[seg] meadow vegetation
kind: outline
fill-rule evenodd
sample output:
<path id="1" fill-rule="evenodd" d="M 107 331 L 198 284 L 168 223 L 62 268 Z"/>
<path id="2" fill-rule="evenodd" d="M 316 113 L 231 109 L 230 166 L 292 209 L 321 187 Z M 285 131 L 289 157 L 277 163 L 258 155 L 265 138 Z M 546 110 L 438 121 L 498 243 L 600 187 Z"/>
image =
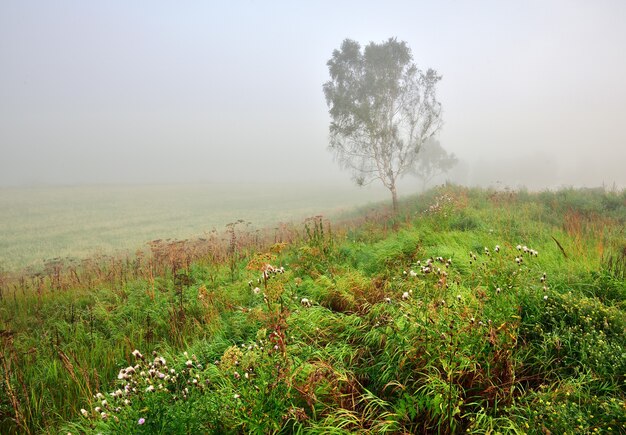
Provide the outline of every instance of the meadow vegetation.
<path id="1" fill-rule="evenodd" d="M 359 205 L 386 198 L 384 189 L 356 190 L 352 187 L 303 184 L 284 185 L 267 183 L 255 184 L 208 184 L 38 187 L 0 188 L 0 269 L 9 272 L 28 267 L 33 272 L 41 271 L 50 262 L 78 262 L 84 258 L 107 255 L 119 256 L 136 249 L 155 239 L 175 239 L 180 240 L 202 237 L 216 229 L 220 230 L 230 222 L 240 218 L 258 228 L 274 226 L 278 223 L 298 220 L 323 212 L 328 215 L 335 215 Z"/>
<path id="2" fill-rule="evenodd" d="M 249 231 L 244 222 L 232 222 L 223 233 L 186 241 L 154 241 L 148 254 L 59 266 L 40 274 L 0 280 L 0 432 L 5 433 L 455 433 L 626 433 L 626 192 L 569 189 L 556 192 L 490 191 L 449 186 L 402 200 L 397 215 L 382 206 L 374 210 L 356 212 L 348 219 L 334 222 L 319 216 L 264 232 Z"/>

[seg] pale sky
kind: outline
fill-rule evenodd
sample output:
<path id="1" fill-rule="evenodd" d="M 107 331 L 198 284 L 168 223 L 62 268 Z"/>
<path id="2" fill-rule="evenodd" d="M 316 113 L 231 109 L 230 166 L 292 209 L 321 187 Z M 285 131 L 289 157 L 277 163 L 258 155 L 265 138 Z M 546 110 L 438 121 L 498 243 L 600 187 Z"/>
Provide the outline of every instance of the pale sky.
<path id="1" fill-rule="evenodd" d="M 349 182 L 350 173 L 340 171 L 327 149 L 329 116 L 321 85 L 328 79 L 327 60 L 346 37 L 364 44 L 396 37 L 407 42 L 420 69 L 435 68 L 443 77 L 438 89 L 445 122 L 438 140 L 462 160 L 452 178 L 467 183 L 540 186 L 626 184 L 626 2 L 621 0 L 575 1 L 258 1 L 198 2 L 188 1 L 0 1 L 0 186 L 41 184 L 268 181 L 273 182 Z"/>

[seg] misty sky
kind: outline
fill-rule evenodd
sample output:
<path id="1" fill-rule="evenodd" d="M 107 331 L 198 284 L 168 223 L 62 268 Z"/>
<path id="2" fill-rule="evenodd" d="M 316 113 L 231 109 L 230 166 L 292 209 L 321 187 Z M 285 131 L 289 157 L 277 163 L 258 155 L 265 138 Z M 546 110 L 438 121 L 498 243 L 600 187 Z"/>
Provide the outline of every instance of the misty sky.
<path id="1" fill-rule="evenodd" d="M 242 1 L 222 2 L 108 1 L 102 2 L 5 0 L 0 3 L 0 186 L 34 184 L 274 181 L 349 181 L 349 173 L 340 171 L 327 149 L 329 117 L 321 86 L 328 79 L 327 60 L 347 36 L 364 44 L 395 36 L 408 43 L 419 68 L 435 68 L 443 77 L 438 90 L 444 113 L 444 125 L 439 137 L 442 145 L 463 160 L 451 177 L 465 183 L 541 186 L 626 184 L 626 1 L 619 1 L 317 1 Z"/>

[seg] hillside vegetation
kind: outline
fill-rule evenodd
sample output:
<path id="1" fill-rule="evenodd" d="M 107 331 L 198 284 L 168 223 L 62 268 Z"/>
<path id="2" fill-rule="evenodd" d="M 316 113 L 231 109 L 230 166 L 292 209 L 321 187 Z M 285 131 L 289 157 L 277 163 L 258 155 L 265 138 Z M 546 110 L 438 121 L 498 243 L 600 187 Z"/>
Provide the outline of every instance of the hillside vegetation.
<path id="1" fill-rule="evenodd" d="M 447 186 L 400 202 L 400 214 L 392 215 L 383 208 L 356 214 L 349 221 L 331 222 L 319 216 L 263 234 L 246 232 L 244 225 L 230 224 L 223 239 L 155 243 L 149 255 L 53 269 L 48 274 L 1 282 L 0 321 L 0 433 L 375 433 L 626 433 L 626 193 L 579 189 L 540 193 L 483 191 Z"/>

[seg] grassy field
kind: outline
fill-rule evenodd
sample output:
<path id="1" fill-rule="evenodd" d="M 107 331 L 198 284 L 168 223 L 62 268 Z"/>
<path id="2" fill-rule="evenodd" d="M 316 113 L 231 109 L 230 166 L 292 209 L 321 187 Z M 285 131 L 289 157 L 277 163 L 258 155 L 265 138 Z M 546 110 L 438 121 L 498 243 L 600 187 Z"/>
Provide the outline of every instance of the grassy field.
<path id="1" fill-rule="evenodd" d="M 0 268 L 11 271 L 27 267 L 41 269 L 44 260 L 55 258 L 80 258 L 126 250 L 134 251 L 154 239 L 198 237 L 214 229 L 223 230 L 228 223 L 242 219 L 259 228 L 274 225 L 282 221 L 298 220 L 321 213 L 335 215 L 353 207 L 384 199 L 388 194 L 379 189 L 358 189 L 354 187 L 291 185 L 184 184 L 180 185 L 51 187 L 43 188 L 0 188 Z"/>
<path id="2" fill-rule="evenodd" d="M 165 244 L 146 257 L 64 270 L 15 282 L 0 282 L 0 433 L 121 433 L 128 434 L 239 433 L 368 434 L 391 433 L 558 434 L 626 433 L 626 192 L 578 190 L 539 193 L 486 191 L 449 187 L 404 199 L 397 216 L 382 207 L 341 222 L 318 218 L 285 228 L 270 237 L 258 238 L 232 227 L 225 244 L 208 244 L 212 249 L 194 250 L 197 245 Z"/>

